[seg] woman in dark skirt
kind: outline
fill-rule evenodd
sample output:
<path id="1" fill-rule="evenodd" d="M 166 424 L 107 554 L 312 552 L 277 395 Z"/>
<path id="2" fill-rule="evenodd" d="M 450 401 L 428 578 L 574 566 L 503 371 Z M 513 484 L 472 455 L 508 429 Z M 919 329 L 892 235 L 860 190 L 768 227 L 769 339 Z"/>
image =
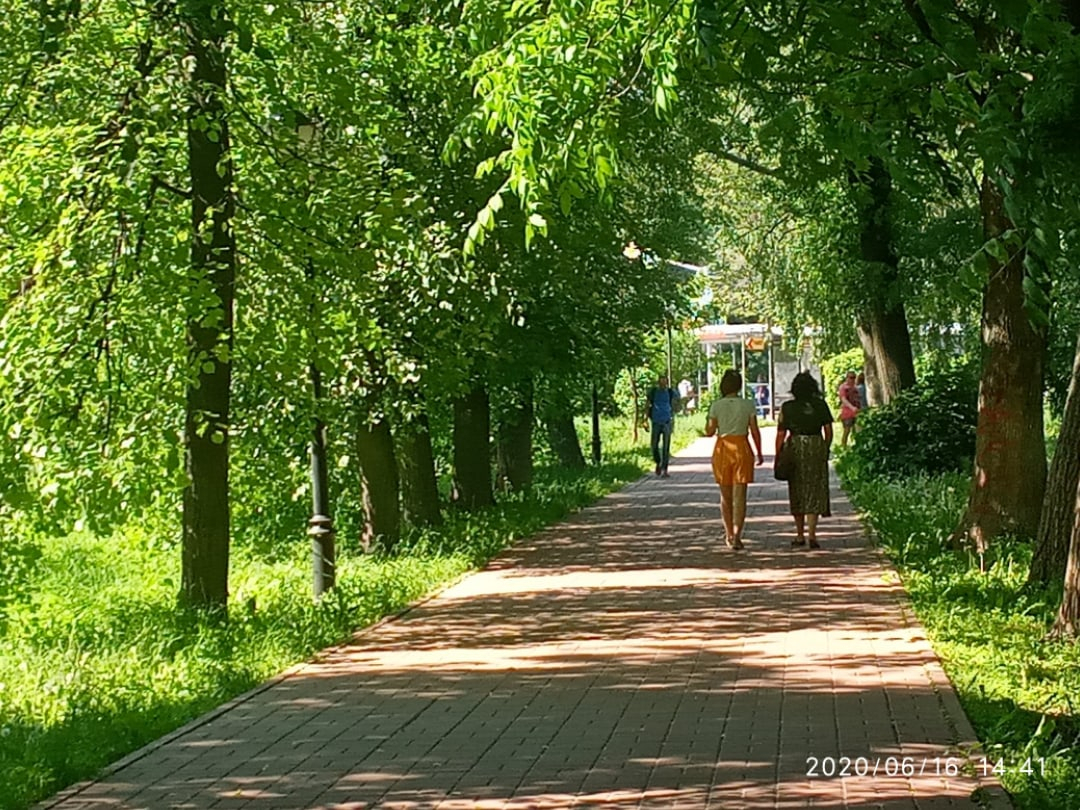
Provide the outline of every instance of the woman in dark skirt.
<path id="1" fill-rule="evenodd" d="M 777 456 L 785 440 L 790 434 L 794 461 L 794 471 L 788 482 L 789 504 L 797 528 L 797 538 L 792 543 L 792 547 L 801 547 L 807 544 L 807 532 L 809 537 L 809 549 L 820 548 L 816 538 L 818 516 L 830 516 L 828 463 L 829 451 L 833 438 L 833 416 L 820 391 L 817 381 L 809 372 L 801 372 L 794 379 L 791 387 L 792 399 L 782 405 L 778 419 L 776 441 Z"/>

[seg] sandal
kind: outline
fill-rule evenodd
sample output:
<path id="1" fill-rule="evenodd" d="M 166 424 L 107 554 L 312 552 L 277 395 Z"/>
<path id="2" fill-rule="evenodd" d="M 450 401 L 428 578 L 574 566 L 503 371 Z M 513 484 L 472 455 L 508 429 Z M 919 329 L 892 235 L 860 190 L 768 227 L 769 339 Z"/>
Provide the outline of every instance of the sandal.
<path id="1" fill-rule="evenodd" d="M 805 539 L 794 539 L 790 544 L 792 548 L 797 548 L 802 547 L 806 545 Z"/>
<path id="2" fill-rule="evenodd" d="M 815 540 L 810 540 L 809 543 L 809 548 L 812 549 L 820 549 L 821 547 L 819 543 Z"/>

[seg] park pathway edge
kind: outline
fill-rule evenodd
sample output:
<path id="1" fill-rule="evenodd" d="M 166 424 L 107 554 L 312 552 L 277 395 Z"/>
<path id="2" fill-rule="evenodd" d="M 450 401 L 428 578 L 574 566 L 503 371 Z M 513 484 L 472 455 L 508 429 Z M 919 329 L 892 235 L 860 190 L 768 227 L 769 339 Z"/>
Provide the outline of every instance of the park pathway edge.
<path id="1" fill-rule="evenodd" d="M 496 556 L 487 567 L 258 687 L 117 762 L 95 780 L 74 786 L 38 806 L 43 809 L 244 808 L 327 810 L 450 808 L 905 808 L 1012 807 L 998 782 L 981 774 L 978 741 L 890 563 L 872 543 L 834 479 L 834 515 L 822 523 L 820 552 L 793 550 L 785 489 L 763 468 L 751 489 L 746 552 L 725 549 L 706 440 L 699 440 L 675 457 L 669 479 L 647 476 Z"/>

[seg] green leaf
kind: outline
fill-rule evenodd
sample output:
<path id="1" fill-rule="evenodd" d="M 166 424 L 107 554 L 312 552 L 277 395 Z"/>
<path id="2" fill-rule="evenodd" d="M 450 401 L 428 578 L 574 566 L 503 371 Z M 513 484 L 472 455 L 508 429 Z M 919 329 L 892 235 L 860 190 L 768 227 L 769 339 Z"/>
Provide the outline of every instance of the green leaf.
<path id="1" fill-rule="evenodd" d="M 237 47 L 243 52 L 247 53 L 251 51 L 253 46 L 253 39 L 252 32 L 247 27 L 237 26 Z"/>
<path id="2" fill-rule="evenodd" d="M 761 79 L 765 78 L 768 72 L 768 67 L 766 58 L 763 52 L 759 49 L 755 47 L 748 50 L 744 56 L 743 65 L 743 69 L 746 77 L 753 79 Z"/>
<path id="3" fill-rule="evenodd" d="M 984 249 L 989 256 L 996 260 L 999 264 L 1004 264 L 1008 262 L 1009 258 L 1008 252 L 1001 239 L 994 239 L 989 241 L 984 245 Z"/>
<path id="4" fill-rule="evenodd" d="M 729 63 L 725 62 L 717 62 L 712 67 L 712 72 L 718 84 L 732 83 L 739 79 L 739 74 L 735 67 Z"/>
<path id="5" fill-rule="evenodd" d="M 1046 329 L 1050 327 L 1050 321 L 1048 313 L 1040 309 L 1030 307 L 1025 304 L 1025 311 L 1034 325 L 1040 329 Z"/>
<path id="6" fill-rule="evenodd" d="M 1022 283 L 1025 296 L 1025 303 L 1033 306 L 1041 310 L 1049 311 L 1051 305 L 1051 301 L 1042 286 L 1034 279 L 1031 276 L 1025 275 Z"/>
<path id="7" fill-rule="evenodd" d="M 978 278 L 978 282 L 981 286 L 989 272 L 989 259 L 986 253 L 980 249 L 974 256 L 969 266 L 974 272 Z"/>
<path id="8" fill-rule="evenodd" d="M 565 215 L 570 215 L 572 208 L 572 196 L 568 184 L 563 183 L 560 188 L 559 198 L 560 208 L 561 212 Z"/>

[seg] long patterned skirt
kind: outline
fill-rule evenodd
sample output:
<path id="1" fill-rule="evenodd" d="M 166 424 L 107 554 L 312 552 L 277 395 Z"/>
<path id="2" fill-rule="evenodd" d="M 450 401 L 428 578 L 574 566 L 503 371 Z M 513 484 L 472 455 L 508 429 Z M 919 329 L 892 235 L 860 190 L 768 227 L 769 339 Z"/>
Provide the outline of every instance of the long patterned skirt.
<path id="1" fill-rule="evenodd" d="M 829 495 L 828 448 L 823 438 L 819 435 L 792 435 L 795 464 L 793 477 L 788 481 L 788 491 L 791 514 L 816 514 L 827 517 L 831 515 Z"/>

